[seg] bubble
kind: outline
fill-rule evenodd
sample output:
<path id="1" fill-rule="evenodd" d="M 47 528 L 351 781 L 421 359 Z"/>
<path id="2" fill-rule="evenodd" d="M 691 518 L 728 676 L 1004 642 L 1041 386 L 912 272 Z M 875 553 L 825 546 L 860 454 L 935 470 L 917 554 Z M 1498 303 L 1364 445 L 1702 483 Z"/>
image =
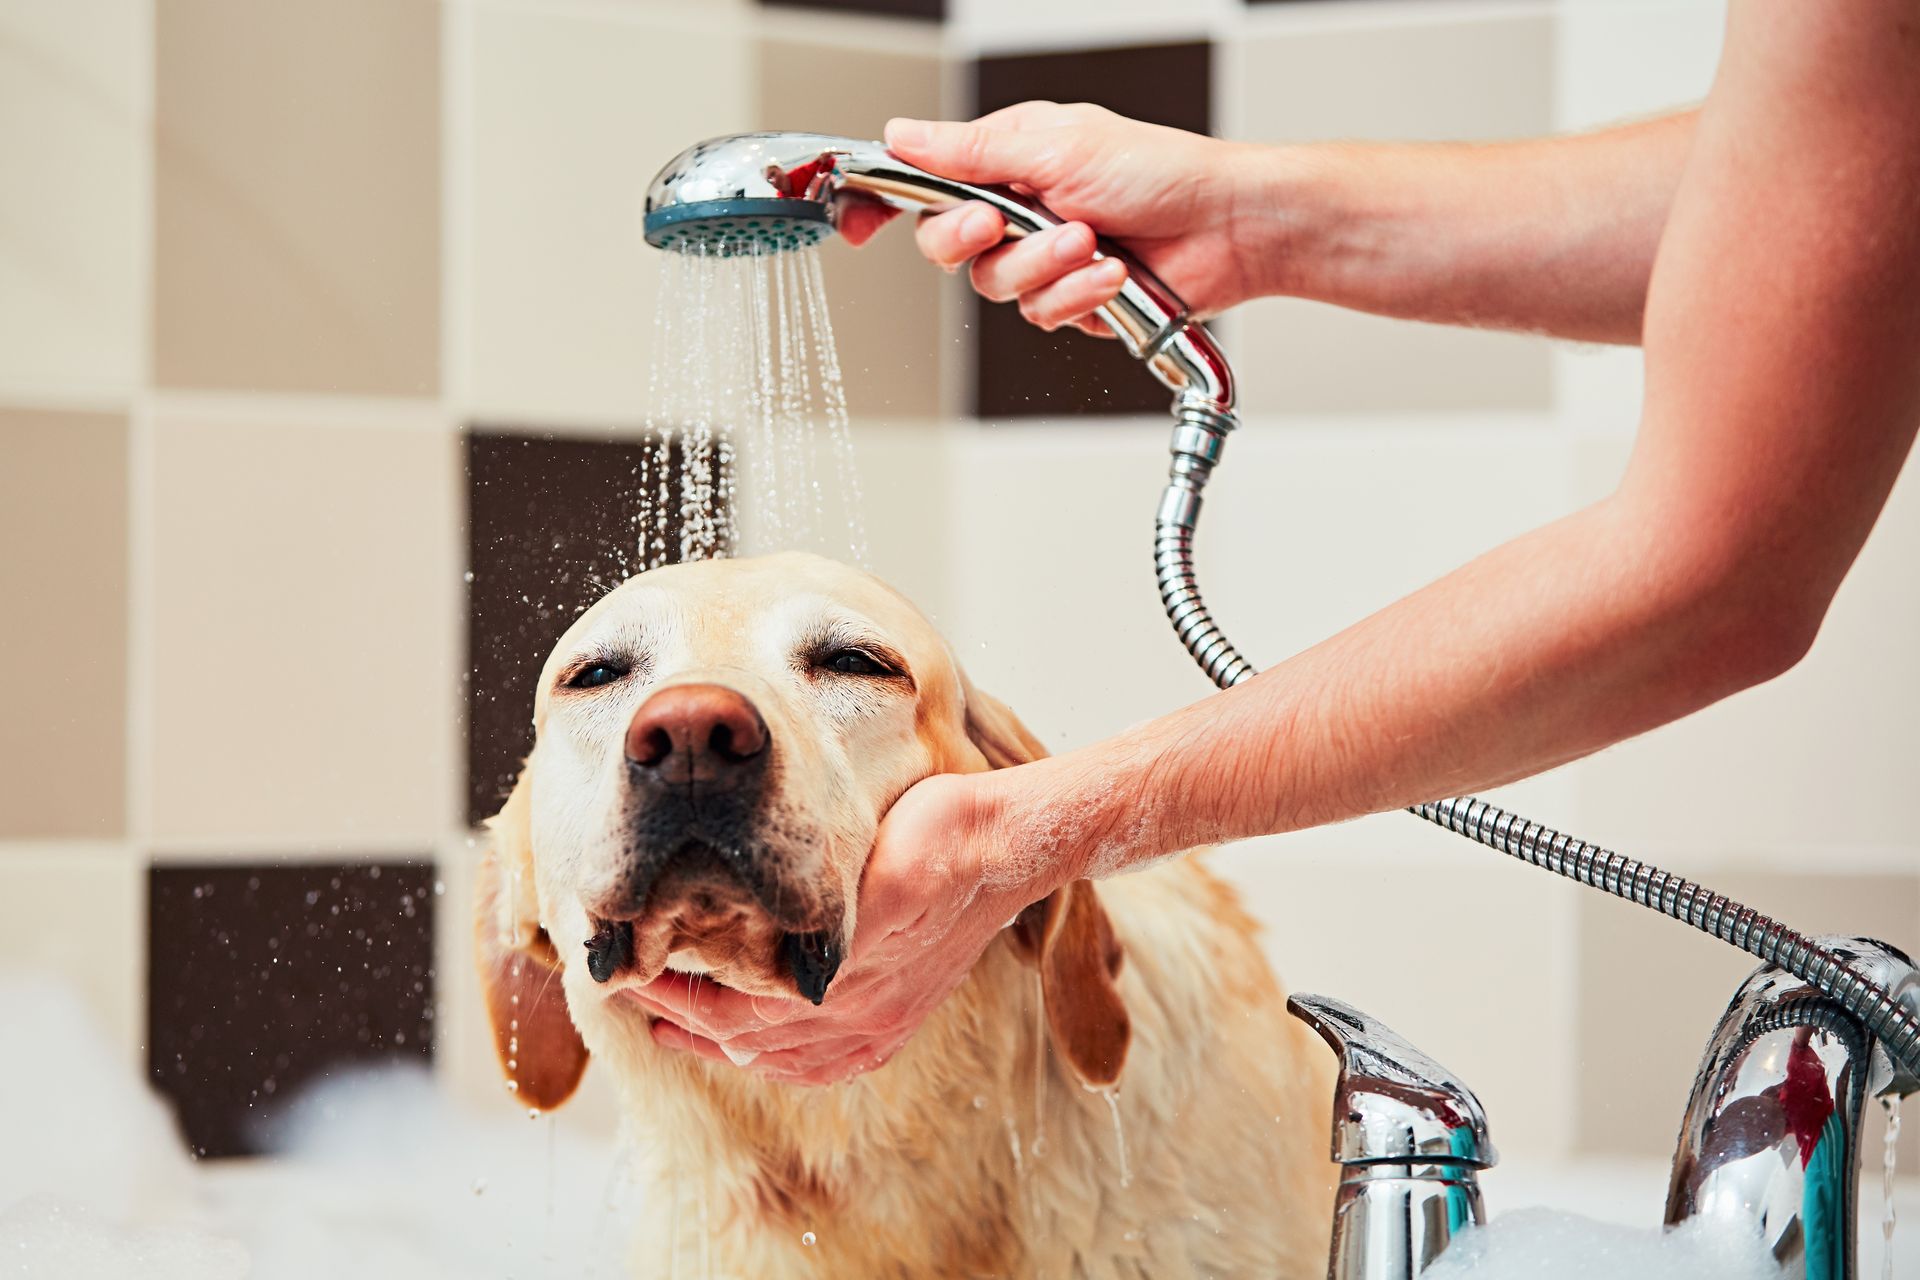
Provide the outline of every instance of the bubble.
<path id="1" fill-rule="evenodd" d="M 817 1239 L 816 1234 L 812 1231 L 806 1231 L 801 1238 L 801 1243 L 805 1246 L 811 1247 L 816 1244 Z"/>

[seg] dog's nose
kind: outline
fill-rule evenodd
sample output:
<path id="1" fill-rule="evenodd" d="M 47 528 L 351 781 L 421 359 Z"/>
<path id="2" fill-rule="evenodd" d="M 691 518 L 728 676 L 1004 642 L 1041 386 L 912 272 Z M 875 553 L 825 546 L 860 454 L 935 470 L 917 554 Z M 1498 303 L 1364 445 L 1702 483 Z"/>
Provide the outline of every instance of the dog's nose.
<path id="1" fill-rule="evenodd" d="M 765 723 L 751 702 L 737 691 L 715 684 L 687 684 L 662 689 L 652 695 L 635 714 L 625 737 L 625 755 L 631 766 L 662 782 L 727 784 L 741 777 L 764 755 L 769 741 Z"/>

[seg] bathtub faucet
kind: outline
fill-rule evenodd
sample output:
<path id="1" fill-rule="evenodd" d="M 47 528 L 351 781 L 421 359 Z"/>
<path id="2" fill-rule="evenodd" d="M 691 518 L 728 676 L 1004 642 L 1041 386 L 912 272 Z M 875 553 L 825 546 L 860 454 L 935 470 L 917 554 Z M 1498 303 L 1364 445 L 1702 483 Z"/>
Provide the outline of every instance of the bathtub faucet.
<path id="1" fill-rule="evenodd" d="M 1381 1023 L 1346 1004 L 1322 995 L 1295 995 L 1287 1008 L 1318 1032 L 1338 1056 L 1340 1068 L 1333 1109 L 1332 1159 L 1341 1166 L 1330 1245 L 1329 1280 L 1412 1280 L 1432 1265 L 1460 1232 L 1485 1220 L 1477 1174 L 1497 1162 L 1483 1110 L 1475 1096 L 1456 1076 Z"/>
<path id="2" fill-rule="evenodd" d="M 1701 1218 L 1765 1244 L 1790 1280 L 1852 1280 L 1855 1267 L 1855 1230 L 1862 1113 L 1865 1098 L 1902 1098 L 1920 1087 L 1857 1018 L 1819 990 L 1771 965 L 1762 965 L 1742 983 L 1708 1043 L 1686 1112 L 1674 1160 L 1666 1210 L 1669 1228 Z M 1882 986 L 1910 1010 L 1920 1005 L 1920 977 L 1906 954 L 1887 944 L 1866 938 L 1837 937 L 1820 940 L 1850 968 Z"/>

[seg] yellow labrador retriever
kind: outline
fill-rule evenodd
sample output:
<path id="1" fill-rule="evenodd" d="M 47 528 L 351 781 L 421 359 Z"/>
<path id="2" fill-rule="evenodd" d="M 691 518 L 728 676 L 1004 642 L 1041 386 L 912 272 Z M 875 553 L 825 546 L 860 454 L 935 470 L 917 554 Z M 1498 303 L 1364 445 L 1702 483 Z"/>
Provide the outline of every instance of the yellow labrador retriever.
<path id="1" fill-rule="evenodd" d="M 534 702 L 538 741 L 493 829 L 480 880 L 478 949 L 498 1050 L 520 1100 L 544 1108 L 566 1100 L 592 1056 L 614 1074 L 627 1120 L 655 1154 L 632 1274 L 708 1273 L 740 1280 L 1007 1277 L 1268 1279 L 1323 1276 L 1334 1170 L 1328 1158 L 1331 1055 L 1291 1017 L 1234 894 L 1189 856 L 1098 884 L 1081 881 L 1022 914 L 890 1063 L 841 1085 L 804 1089 L 654 1044 L 646 1011 L 621 994 L 674 968 L 754 994 L 820 999 L 851 936 L 859 881 L 880 817 L 904 788 L 933 773 L 987 770 L 1037 758 L 1043 749 L 1003 705 L 973 689 L 928 620 L 872 576 L 814 556 L 786 555 L 658 568 L 623 584 L 582 615 L 548 658 Z"/>

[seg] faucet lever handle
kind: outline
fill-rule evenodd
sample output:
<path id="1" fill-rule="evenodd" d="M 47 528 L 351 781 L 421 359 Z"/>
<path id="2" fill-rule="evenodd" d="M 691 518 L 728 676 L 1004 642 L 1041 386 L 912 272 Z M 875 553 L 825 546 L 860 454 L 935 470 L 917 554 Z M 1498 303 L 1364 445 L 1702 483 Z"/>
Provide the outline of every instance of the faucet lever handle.
<path id="1" fill-rule="evenodd" d="M 1338 1000 L 1318 995 L 1291 995 L 1288 1010 L 1313 1028 L 1331 1047 L 1341 1062 L 1335 1096 L 1332 1159 L 1343 1165 L 1383 1163 L 1443 1163 L 1477 1169 L 1491 1168 L 1497 1161 L 1483 1109 L 1472 1091 L 1454 1074 L 1378 1020 Z"/>

